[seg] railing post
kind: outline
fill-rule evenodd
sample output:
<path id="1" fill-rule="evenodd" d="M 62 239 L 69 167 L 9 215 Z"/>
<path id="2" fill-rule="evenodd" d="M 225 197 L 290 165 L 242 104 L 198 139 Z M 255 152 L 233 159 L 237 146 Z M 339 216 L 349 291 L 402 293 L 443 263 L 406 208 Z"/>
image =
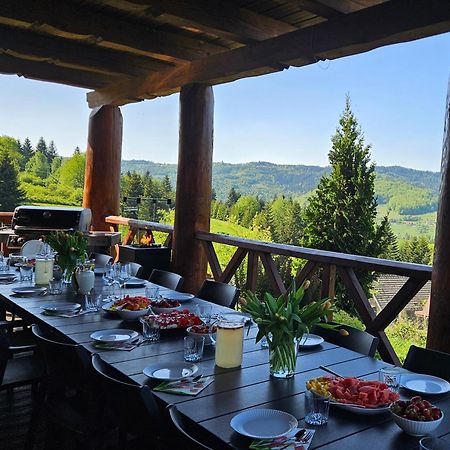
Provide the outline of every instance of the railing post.
<path id="1" fill-rule="evenodd" d="M 212 181 L 213 127 L 213 92 L 211 86 L 201 85 L 188 85 L 181 88 L 180 99 L 180 118 L 179 153 L 177 179 L 172 265 L 174 271 L 185 277 L 184 289 L 191 292 L 196 292 L 206 277 L 207 267 L 207 259 L 201 242 L 195 239 L 196 230 L 210 231 L 210 220 Z"/>

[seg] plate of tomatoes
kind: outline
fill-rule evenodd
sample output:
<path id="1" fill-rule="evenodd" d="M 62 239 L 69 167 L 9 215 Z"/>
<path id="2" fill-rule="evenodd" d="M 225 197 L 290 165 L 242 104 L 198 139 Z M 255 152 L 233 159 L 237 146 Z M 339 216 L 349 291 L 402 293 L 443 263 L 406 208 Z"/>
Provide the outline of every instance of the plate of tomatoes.
<path id="1" fill-rule="evenodd" d="M 399 399 L 399 394 L 391 391 L 385 383 L 378 381 L 364 380 L 354 377 L 330 377 L 324 376 L 318 378 L 309 380 L 306 384 L 308 390 L 314 391 L 317 395 L 330 396 L 330 402 L 341 409 L 358 414 L 365 415 L 373 415 L 388 412 L 391 404 Z"/>
<path id="2" fill-rule="evenodd" d="M 194 325 L 200 325 L 203 323 L 199 317 L 195 314 L 190 312 L 190 311 L 186 309 L 184 310 L 177 310 L 166 313 L 162 313 L 158 315 L 154 314 L 144 316 L 143 319 L 157 326 L 161 329 L 184 329 Z"/>

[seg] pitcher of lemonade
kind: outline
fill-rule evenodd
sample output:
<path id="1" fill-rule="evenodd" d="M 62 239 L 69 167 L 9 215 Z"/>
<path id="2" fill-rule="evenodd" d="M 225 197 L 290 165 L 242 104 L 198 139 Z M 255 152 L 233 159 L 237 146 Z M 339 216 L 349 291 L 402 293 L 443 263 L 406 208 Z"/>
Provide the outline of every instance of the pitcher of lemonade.
<path id="1" fill-rule="evenodd" d="M 226 318 L 219 317 L 215 324 L 216 330 L 216 338 L 210 333 L 211 340 L 215 343 L 215 363 L 218 367 L 229 368 L 239 367 L 242 363 L 243 351 L 244 327 L 245 319 L 239 315 L 234 318 Z"/>

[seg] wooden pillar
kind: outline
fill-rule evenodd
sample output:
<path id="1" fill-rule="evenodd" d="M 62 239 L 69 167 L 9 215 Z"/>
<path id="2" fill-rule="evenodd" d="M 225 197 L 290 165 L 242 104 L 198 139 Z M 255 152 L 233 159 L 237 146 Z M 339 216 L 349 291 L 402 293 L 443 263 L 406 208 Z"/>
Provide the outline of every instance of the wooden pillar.
<path id="1" fill-rule="evenodd" d="M 206 276 L 207 266 L 207 259 L 200 241 L 194 239 L 194 234 L 196 230 L 209 231 L 210 222 L 212 183 L 213 125 L 214 100 L 212 87 L 203 85 L 193 84 L 182 87 L 180 95 L 180 116 L 179 151 L 176 193 L 176 200 L 173 245 L 172 266 L 174 271 L 185 277 L 184 290 L 196 293 Z"/>
<path id="2" fill-rule="evenodd" d="M 430 308 L 427 343 L 427 347 L 433 349 L 450 353 L 450 82 L 449 80 L 446 108 L 443 149 L 441 167 L 441 180 L 439 206 L 438 208 L 433 266 Z"/>
<path id="3" fill-rule="evenodd" d="M 109 215 L 119 215 L 120 207 L 120 185 L 121 163 L 122 129 L 122 116 L 119 108 L 114 106 L 103 106 L 93 110 L 90 115 L 89 122 L 88 140 L 86 154 L 86 164 L 83 203 L 83 207 L 92 209 L 92 230 L 110 230 L 110 225 L 105 223 L 104 218 Z"/>

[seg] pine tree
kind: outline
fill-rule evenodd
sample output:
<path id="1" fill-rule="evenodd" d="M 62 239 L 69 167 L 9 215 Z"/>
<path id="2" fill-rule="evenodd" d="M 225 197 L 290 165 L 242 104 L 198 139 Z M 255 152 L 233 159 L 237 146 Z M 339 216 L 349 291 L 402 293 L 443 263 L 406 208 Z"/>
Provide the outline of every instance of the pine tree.
<path id="1" fill-rule="evenodd" d="M 48 164 L 51 166 L 53 159 L 58 156 L 57 150 L 55 144 L 53 140 L 51 141 L 50 142 L 47 151 L 46 157 L 47 157 Z"/>
<path id="2" fill-rule="evenodd" d="M 38 151 L 45 155 L 46 157 L 48 149 L 47 146 L 47 145 L 43 137 L 41 136 L 38 141 L 38 142 L 36 146 L 36 151 Z"/>
<path id="3" fill-rule="evenodd" d="M 332 170 L 330 175 L 323 175 L 315 192 L 309 199 L 304 211 L 304 245 L 308 247 L 352 254 L 379 257 L 385 249 L 388 221 L 386 217 L 379 226 L 376 222 L 377 204 L 374 191 L 375 167 L 370 161 L 370 146 L 365 146 L 363 134 L 352 111 L 349 97 L 347 97 L 345 109 L 339 121 L 339 126 L 332 140 L 332 148 L 328 154 Z M 347 295 L 341 284 L 337 286 L 337 298 L 341 307 L 352 314 L 356 313 L 352 300 Z M 361 272 L 357 276 L 368 294 L 374 278 L 371 274 Z"/>
<path id="4" fill-rule="evenodd" d="M 1 194 L 0 199 L 0 211 L 13 211 L 15 207 L 22 203 L 24 200 L 24 193 L 19 187 L 18 176 L 18 172 L 12 161 L 12 160 L 8 152 L 2 151 L 0 154 L 0 190 Z"/>
<path id="5" fill-rule="evenodd" d="M 232 187 L 229 192 L 226 203 L 226 205 L 229 209 L 230 208 L 238 201 L 241 196 L 242 195 L 233 188 L 235 187 Z"/>
<path id="6" fill-rule="evenodd" d="M 34 152 L 30 139 L 27 137 L 24 141 L 24 142 L 21 146 L 20 151 L 23 156 L 24 160 L 23 167 L 25 167 L 26 163 L 30 160 L 34 153 Z"/>
<path id="7" fill-rule="evenodd" d="M 36 151 L 32 157 L 27 163 L 25 167 L 26 171 L 35 175 L 43 179 L 47 178 L 49 174 L 49 166 L 46 158 L 44 154 L 40 151 Z"/>

